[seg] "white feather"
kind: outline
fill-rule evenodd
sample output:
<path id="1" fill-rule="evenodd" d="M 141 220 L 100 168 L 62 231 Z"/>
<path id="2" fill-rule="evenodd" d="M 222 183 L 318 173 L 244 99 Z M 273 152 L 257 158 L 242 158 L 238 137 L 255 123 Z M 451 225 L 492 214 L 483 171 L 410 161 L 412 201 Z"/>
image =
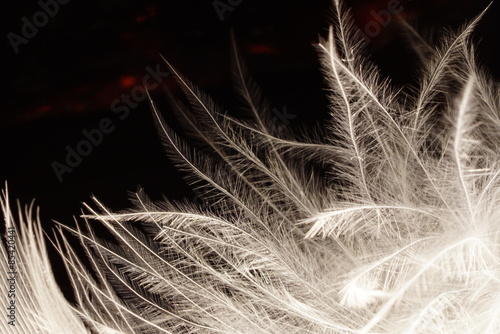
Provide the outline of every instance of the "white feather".
<path id="1" fill-rule="evenodd" d="M 86 205 L 85 223 L 74 229 L 60 225 L 54 244 L 65 261 L 77 303 L 72 307 L 61 295 L 51 271 L 39 221 L 29 211 L 19 217 L 18 261 L 19 327 L 2 326 L 7 333 L 258 333 L 500 333 L 500 138 L 499 90 L 475 64 L 470 35 L 482 14 L 455 34 L 448 34 L 438 46 L 427 44 L 419 86 L 409 93 L 392 86 L 366 58 L 348 12 L 335 0 L 335 21 L 326 39 L 318 45 L 330 101 L 331 119 L 316 137 L 301 140 L 275 129 L 264 112 L 267 108 L 241 62 L 236 47 L 234 67 L 241 95 L 255 122 L 236 119 L 228 115 L 167 62 L 187 96 L 189 107 L 172 98 L 172 105 L 184 119 L 187 132 L 206 143 L 213 155 L 191 148 L 171 130 L 150 98 L 154 118 L 167 151 L 179 168 L 190 171 L 189 183 L 201 190 L 204 205 L 200 207 L 182 202 L 151 203 L 141 191 L 137 193 L 134 210 L 114 214 L 96 199 L 94 206 Z M 117 240 L 101 240 L 87 220 L 98 220 Z M 74 251 L 68 233 L 76 236 L 87 253 L 89 268 Z M 7 228 L 14 226 L 6 191 L 2 203 Z M 2 247 L 1 280 L 5 285 L 8 255 Z M 4 297 L 0 305 L 4 310 L 7 305 Z"/>

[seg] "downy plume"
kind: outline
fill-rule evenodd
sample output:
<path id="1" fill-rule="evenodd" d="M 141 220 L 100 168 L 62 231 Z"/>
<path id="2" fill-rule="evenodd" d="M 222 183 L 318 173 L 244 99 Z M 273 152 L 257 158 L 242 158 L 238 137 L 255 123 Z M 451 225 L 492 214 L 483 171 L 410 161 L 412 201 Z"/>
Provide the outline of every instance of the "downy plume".
<path id="1" fill-rule="evenodd" d="M 500 333 L 500 113 L 498 88 L 476 64 L 470 35 L 483 14 L 434 45 L 414 36 L 423 63 L 418 84 L 412 91 L 394 87 L 365 56 L 362 41 L 347 11 L 338 0 L 334 1 L 334 23 L 317 46 L 328 91 L 331 118 L 309 138 L 278 128 L 269 119 L 268 107 L 246 70 L 235 46 L 233 67 L 239 94 L 252 121 L 233 118 L 166 61 L 186 95 L 188 104 L 171 96 L 172 105 L 191 139 L 204 143 L 195 149 L 171 129 L 150 97 L 153 116 L 166 150 L 179 169 L 189 172 L 188 182 L 202 195 L 203 205 L 173 201 L 151 202 L 141 189 L 135 196 L 133 209 L 116 214 L 94 197 L 75 229 L 60 224 L 51 240 L 64 260 L 76 302 L 71 304 L 62 295 L 53 276 L 38 215 L 32 206 L 13 213 L 6 187 L 1 202 L 7 230 L 3 247 L 0 278 L 4 293 L 15 282 L 16 325 L 10 325 L 5 317 L 1 322 L 2 333 L 358 333 Z M 114 236 L 114 240 L 103 239 L 92 226 L 97 221 Z M 72 245 L 77 238 L 87 254 L 85 261 Z M 3 293 L 0 303 L 4 314 L 11 302 Z M 13 251 L 12 233 L 15 233 L 15 258 Z M 404 24 L 411 35 L 417 31 Z"/>

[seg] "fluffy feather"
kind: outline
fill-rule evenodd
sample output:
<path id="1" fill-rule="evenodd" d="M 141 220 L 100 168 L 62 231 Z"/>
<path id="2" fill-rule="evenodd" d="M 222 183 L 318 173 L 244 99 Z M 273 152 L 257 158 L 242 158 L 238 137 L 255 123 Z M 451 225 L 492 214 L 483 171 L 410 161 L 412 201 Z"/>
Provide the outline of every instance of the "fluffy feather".
<path id="1" fill-rule="evenodd" d="M 335 0 L 335 23 L 318 46 L 329 95 L 331 119 L 315 138 L 297 140 L 289 133 L 279 131 L 270 123 L 257 89 L 246 73 L 235 48 L 234 67 L 241 96 L 254 119 L 252 123 L 227 116 L 212 100 L 169 65 L 185 92 L 190 106 L 172 100 L 191 136 L 203 141 L 207 149 L 195 150 L 171 130 L 151 100 L 154 118 L 167 151 L 179 168 L 190 172 L 189 183 L 201 189 L 204 205 L 166 201 L 153 204 L 141 191 L 136 194 L 135 209 L 122 213 L 113 213 L 96 199 L 93 206 L 86 205 L 85 223 L 74 229 L 60 225 L 54 244 L 64 258 L 77 303 L 71 306 L 60 293 L 51 272 L 40 224 L 30 208 L 20 215 L 16 238 L 18 326 L 1 325 L 7 333 L 412 333 L 500 333 L 500 138 L 499 90 L 476 65 L 469 35 L 482 15 L 434 47 L 427 44 L 419 86 L 409 93 L 393 87 L 364 56 L 360 39 L 351 22 L 348 12 Z M 114 235 L 115 241 L 102 240 L 92 229 L 87 220 L 98 220 Z M 68 233 L 77 237 L 87 252 L 89 265 L 85 265 L 72 248 Z M 7 228 L 14 227 L 6 190 L 2 203 Z M 1 280 L 5 286 L 9 269 L 6 250 L 2 247 Z M 2 296 L 1 308 L 9 307 Z"/>

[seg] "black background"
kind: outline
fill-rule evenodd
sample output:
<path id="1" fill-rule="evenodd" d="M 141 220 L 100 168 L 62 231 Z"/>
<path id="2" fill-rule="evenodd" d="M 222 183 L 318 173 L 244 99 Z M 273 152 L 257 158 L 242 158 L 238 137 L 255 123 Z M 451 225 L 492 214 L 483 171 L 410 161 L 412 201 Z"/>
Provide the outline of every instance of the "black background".
<path id="1" fill-rule="evenodd" d="M 73 0 L 60 7 L 58 13 L 32 38 L 15 53 L 7 37 L 8 32 L 21 33 L 23 15 L 30 19 L 41 8 L 36 1 L 10 0 L 2 3 L 2 100 L 0 112 L 0 181 L 7 180 L 12 196 L 25 204 L 35 198 L 46 225 L 53 219 L 63 222 L 71 221 L 73 215 L 79 215 L 82 201 L 88 201 L 92 193 L 114 210 L 126 209 L 128 193 L 142 186 L 153 199 L 160 199 L 162 194 L 170 198 L 190 198 L 194 196 L 182 179 L 182 174 L 176 171 L 163 151 L 146 101 L 142 102 L 125 120 L 120 120 L 110 110 L 111 103 L 132 88 L 146 74 L 145 67 L 161 64 L 160 53 L 223 106 L 231 111 L 237 105 L 231 86 L 230 55 L 230 28 L 234 30 L 248 67 L 272 105 L 296 115 L 293 124 L 306 124 L 325 115 L 327 111 L 324 88 L 314 47 L 319 35 L 326 35 L 330 13 L 331 2 L 327 0 L 307 1 L 242 0 L 221 22 L 212 1 L 110 0 L 91 1 Z M 447 0 L 433 1 L 401 0 L 404 10 L 401 16 L 413 20 L 431 34 L 461 25 L 472 18 L 488 5 L 488 1 Z M 413 84 L 418 62 L 393 22 L 366 46 L 383 73 L 392 77 L 394 84 Z M 105 137 L 72 173 L 64 174 L 63 182 L 59 182 L 51 166 L 55 160 L 64 163 L 67 145 L 74 147 L 83 139 L 82 130 L 96 128 L 101 120 L 108 116 L 117 128 Z M 498 79 L 500 74 L 498 41 L 498 3 L 492 6 L 476 30 L 475 39 L 480 42 L 478 59 Z M 362 27 L 371 19 L 370 10 L 384 9 L 389 1 L 352 1 L 344 1 L 352 7 L 356 23 Z M 152 92 L 167 117 L 169 113 L 161 88 Z M 164 83 L 175 91 L 176 85 L 171 79 Z"/>

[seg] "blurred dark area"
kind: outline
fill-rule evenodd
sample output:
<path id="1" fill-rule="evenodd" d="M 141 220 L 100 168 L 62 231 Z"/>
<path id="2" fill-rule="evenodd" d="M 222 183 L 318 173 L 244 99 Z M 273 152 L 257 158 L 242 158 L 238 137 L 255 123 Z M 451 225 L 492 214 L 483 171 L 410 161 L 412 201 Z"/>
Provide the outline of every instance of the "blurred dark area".
<path id="1" fill-rule="evenodd" d="M 92 193 L 115 211 L 128 207 L 128 193 L 142 186 L 153 199 L 160 199 L 162 194 L 173 199 L 189 198 L 193 195 L 182 179 L 183 174 L 175 170 L 163 150 L 146 100 L 140 101 L 127 116 L 112 111 L 113 102 L 142 84 L 148 68 L 168 70 L 161 60 L 160 53 L 187 77 L 230 112 L 238 106 L 231 83 L 230 54 L 230 30 L 234 30 L 239 47 L 251 73 L 272 105 L 298 116 L 291 122 L 305 124 L 323 118 L 328 109 L 315 46 L 319 35 L 326 35 L 331 14 L 331 0 L 303 1 L 243 0 L 239 1 L 100 0 L 66 0 L 51 9 L 54 15 L 45 20 L 41 3 L 48 4 L 56 1 L 11 0 L 2 2 L 2 87 L 2 104 L 0 110 L 0 180 L 7 180 L 12 197 L 26 203 L 35 197 L 44 220 L 71 221 L 73 215 L 79 215 L 82 201 L 88 202 Z M 459 27 L 485 9 L 489 1 L 447 0 L 431 1 L 401 0 L 402 12 L 396 14 L 401 18 L 410 20 L 431 33 Z M 383 73 L 391 77 L 395 85 L 413 84 L 418 66 L 417 58 L 404 40 L 398 25 L 393 20 L 367 43 L 367 49 Z M 478 59 L 496 79 L 500 78 L 498 36 L 500 30 L 497 22 L 500 5 L 493 4 L 476 30 L 475 37 L 479 42 Z M 68 154 L 67 147 L 74 149 L 86 138 L 83 132 L 98 129 L 103 119 L 109 119 L 114 130 L 104 134 L 98 144 L 86 149 L 92 151 L 68 172 L 63 172 L 61 181 L 54 170 L 54 161 L 64 164 Z M 363 27 L 373 19 L 371 12 L 386 8 L 390 0 L 343 1 L 351 8 L 357 25 Z M 173 79 L 167 78 L 151 93 L 168 119 L 169 111 L 162 86 L 179 91 Z M 40 26 L 34 32 L 23 26 L 35 20 Z"/>

